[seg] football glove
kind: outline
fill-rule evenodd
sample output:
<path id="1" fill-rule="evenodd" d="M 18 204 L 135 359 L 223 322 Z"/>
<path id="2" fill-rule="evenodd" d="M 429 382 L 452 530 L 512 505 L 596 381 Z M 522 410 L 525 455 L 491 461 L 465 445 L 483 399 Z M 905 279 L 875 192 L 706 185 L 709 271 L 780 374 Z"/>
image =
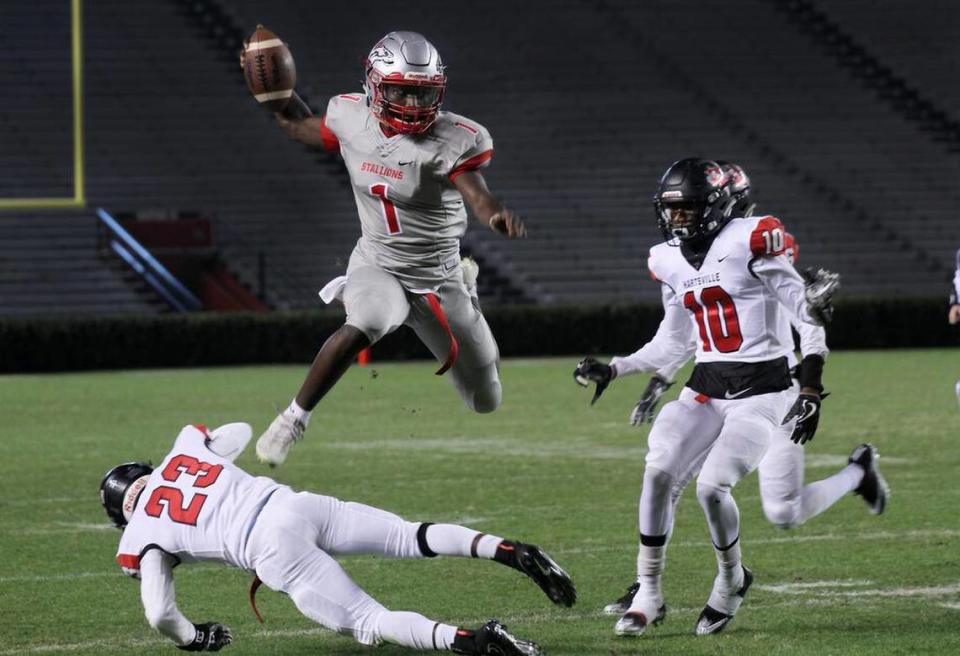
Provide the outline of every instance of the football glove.
<path id="1" fill-rule="evenodd" d="M 194 640 L 186 645 L 178 646 L 179 649 L 186 651 L 208 651 L 215 652 L 232 643 L 232 634 L 229 628 L 219 623 L 212 622 L 195 625 L 196 633 Z"/>
<path id="2" fill-rule="evenodd" d="M 832 297 L 834 293 L 840 286 L 840 275 L 820 268 L 815 272 L 811 269 L 806 269 L 801 274 L 805 282 L 805 295 L 809 308 L 810 314 L 823 325 L 829 323 L 832 319 L 833 314 Z"/>
<path id="3" fill-rule="evenodd" d="M 818 395 L 801 393 L 783 420 L 781 425 L 785 425 L 796 418 L 796 424 L 790 438 L 795 443 L 802 445 L 812 440 L 818 427 L 822 397 Z"/>
<path id="4" fill-rule="evenodd" d="M 591 406 L 598 400 L 614 376 L 612 368 L 608 365 L 598 362 L 595 358 L 587 357 L 580 361 L 573 374 L 576 382 L 582 386 L 587 387 L 591 381 L 596 384 L 596 388 L 595 393 L 591 401 Z"/>
<path id="5" fill-rule="evenodd" d="M 642 396 L 637 403 L 630 416 L 630 423 L 634 426 L 639 426 L 644 422 L 649 423 L 653 421 L 654 414 L 659 401 L 662 396 L 673 384 L 658 376 L 654 375 L 650 380 L 648 385 Z"/>

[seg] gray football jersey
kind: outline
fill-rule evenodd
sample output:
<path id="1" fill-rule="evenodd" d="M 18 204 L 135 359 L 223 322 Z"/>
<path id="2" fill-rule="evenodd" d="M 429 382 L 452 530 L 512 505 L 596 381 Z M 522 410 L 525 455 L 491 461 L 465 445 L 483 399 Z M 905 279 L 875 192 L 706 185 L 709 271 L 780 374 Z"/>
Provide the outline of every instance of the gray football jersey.
<path id="1" fill-rule="evenodd" d="M 463 200 L 452 182 L 460 172 L 485 167 L 494 153 L 492 139 L 484 127 L 464 117 L 448 112 L 440 112 L 435 124 L 425 134 L 386 136 L 369 110 L 363 94 L 341 94 L 330 99 L 325 117 L 325 125 L 337 138 L 340 152 L 349 173 L 363 232 L 355 253 L 396 275 L 408 290 L 433 287 L 450 274 L 459 261 L 459 240 L 467 228 L 467 215 Z"/>

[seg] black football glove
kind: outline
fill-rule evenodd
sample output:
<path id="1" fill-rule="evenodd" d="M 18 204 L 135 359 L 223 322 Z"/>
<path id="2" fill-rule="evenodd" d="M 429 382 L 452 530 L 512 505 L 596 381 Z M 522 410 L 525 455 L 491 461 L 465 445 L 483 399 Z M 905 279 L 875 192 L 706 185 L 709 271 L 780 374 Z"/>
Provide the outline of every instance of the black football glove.
<path id="1" fill-rule="evenodd" d="M 823 397 L 813 394 L 801 393 L 781 423 L 785 425 L 796 418 L 796 424 L 790 438 L 795 443 L 803 445 L 814 438 L 819 422 L 821 401 Z"/>
<path id="2" fill-rule="evenodd" d="M 598 362 L 595 358 L 587 357 L 580 361 L 573 374 L 576 382 L 582 386 L 587 387 L 591 381 L 596 384 L 596 391 L 591 401 L 591 405 L 597 401 L 609 384 L 613 377 L 613 369 L 608 365 Z"/>
<path id="3" fill-rule="evenodd" d="M 645 422 L 649 423 L 653 421 L 655 411 L 661 397 L 673 384 L 658 376 L 654 375 L 650 380 L 648 385 L 642 396 L 637 403 L 631 414 L 630 421 L 631 425 L 638 426 Z"/>
<path id="4" fill-rule="evenodd" d="M 805 282 L 805 295 L 811 316 L 818 320 L 823 326 L 831 321 L 833 314 L 832 297 L 834 293 L 840 286 L 840 275 L 820 268 L 815 272 L 811 269 L 805 269 L 801 274 Z"/>
<path id="5" fill-rule="evenodd" d="M 232 643 L 232 635 L 229 628 L 219 623 L 212 622 L 195 625 L 196 633 L 194 640 L 186 645 L 178 646 L 179 649 L 186 651 L 208 651 L 215 652 Z"/>

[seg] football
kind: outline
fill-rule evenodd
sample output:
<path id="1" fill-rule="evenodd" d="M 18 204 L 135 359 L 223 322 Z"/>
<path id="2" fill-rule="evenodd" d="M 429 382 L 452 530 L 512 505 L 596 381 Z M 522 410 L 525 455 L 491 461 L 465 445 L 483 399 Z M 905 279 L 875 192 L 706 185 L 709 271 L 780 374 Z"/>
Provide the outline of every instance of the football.
<path id="1" fill-rule="evenodd" d="M 259 24 L 254 33 L 245 44 L 243 62 L 244 75 L 248 88 L 258 102 L 264 107 L 272 111 L 282 111 L 288 103 L 293 93 L 296 82 L 296 67 L 291 53 L 287 45 L 272 32 Z"/>

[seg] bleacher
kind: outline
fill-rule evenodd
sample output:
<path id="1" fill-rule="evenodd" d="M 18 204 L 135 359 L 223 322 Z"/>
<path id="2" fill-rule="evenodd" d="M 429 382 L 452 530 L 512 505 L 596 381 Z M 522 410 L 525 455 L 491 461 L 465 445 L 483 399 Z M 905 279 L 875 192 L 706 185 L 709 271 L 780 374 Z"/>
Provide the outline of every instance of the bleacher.
<path id="1" fill-rule="evenodd" d="M 436 43 L 448 66 L 450 85 L 444 106 L 488 125 L 498 151 L 486 175 L 492 188 L 527 217 L 530 239 L 510 242 L 473 224 L 463 244 L 518 297 L 541 303 L 631 302 L 659 298 L 643 267 L 647 249 L 659 240 L 650 202 L 658 177 L 671 161 L 694 154 L 741 162 L 752 177 L 762 211 L 779 215 L 800 241 L 802 264 L 827 266 L 842 272 L 846 295 L 927 295 L 940 293 L 960 235 L 950 211 L 960 199 L 948 170 L 957 171 L 956 156 L 905 120 L 810 43 L 776 8 L 761 0 L 731 4 L 712 0 L 492 2 L 409 6 L 399 21 L 393 4 L 377 0 L 355 5 L 319 5 L 305 0 L 266 4 L 249 0 L 220 0 L 219 6 L 245 33 L 261 22 L 284 37 L 296 57 L 301 88 L 321 111 L 330 94 L 359 90 L 362 58 L 376 39 L 390 29 L 418 29 Z M 359 229 L 352 196 L 337 159 L 291 143 L 248 96 L 234 54 L 210 37 L 201 15 L 179 2 L 135 3 L 108 0 L 86 4 L 86 94 L 88 196 L 90 205 L 121 211 L 149 208 L 186 209 L 217 217 L 220 247 L 240 279 L 254 286 L 260 261 L 266 263 L 267 302 L 276 307 L 313 307 L 319 287 L 343 270 Z M 0 113 L 1 133 L 30 113 Z M 0 66 L 0 80 L 15 87 L 16 68 Z M 0 240 L 4 241 L 10 214 L 0 212 Z M 5 171 L 20 160 L 0 154 Z"/>

